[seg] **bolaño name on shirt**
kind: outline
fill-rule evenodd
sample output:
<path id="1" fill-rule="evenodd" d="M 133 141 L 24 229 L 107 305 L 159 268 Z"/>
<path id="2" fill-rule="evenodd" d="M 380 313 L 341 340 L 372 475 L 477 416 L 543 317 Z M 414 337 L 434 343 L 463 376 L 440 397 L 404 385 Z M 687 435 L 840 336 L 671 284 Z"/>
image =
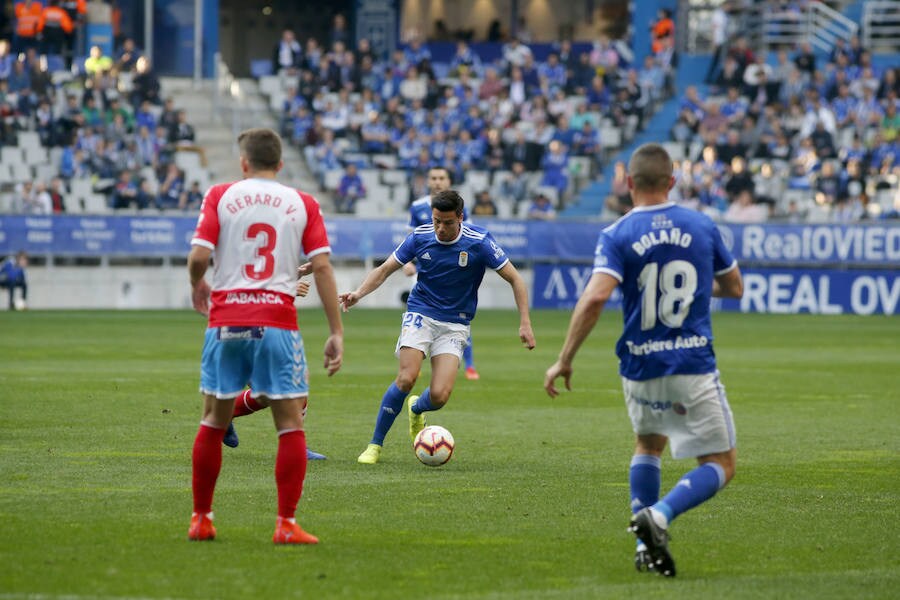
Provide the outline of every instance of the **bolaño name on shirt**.
<path id="1" fill-rule="evenodd" d="M 673 340 L 649 340 L 640 344 L 636 344 L 630 341 L 626 341 L 626 345 L 629 353 L 635 356 L 645 356 L 653 353 L 677 350 L 700 348 L 709 345 L 708 337 L 695 335 L 687 337 L 678 336 Z"/>
<path id="2" fill-rule="evenodd" d="M 235 214 L 242 209 L 258 205 L 269 206 L 276 208 L 280 207 L 283 201 L 280 196 L 273 196 L 270 194 L 256 194 L 254 195 L 247 194 L 232 198 L 226 202 L 225 207 L 231 214 Z"/>
<path id="3" fill-rule="evenodd" d="M 692 234 L 685 232 L 683 233 L 677 226 L 670 229 L 663 229 L 647 233 L 643 235 L 636 241 L 632 243 L 632 248 L 638 256 L 642 256 L 648 250 L 658 245 L 667 244 L 679 246 L 685 248 L 689 247 L 692 241 Z"/>
<path id="4" fill-rule="evenodd" d="M 269 292 L 258 293 L 238 292 L 228 292 L 225 300 L 225 304 L 254 304 L 281 305 L 285 303 L 281 295 Z"/>

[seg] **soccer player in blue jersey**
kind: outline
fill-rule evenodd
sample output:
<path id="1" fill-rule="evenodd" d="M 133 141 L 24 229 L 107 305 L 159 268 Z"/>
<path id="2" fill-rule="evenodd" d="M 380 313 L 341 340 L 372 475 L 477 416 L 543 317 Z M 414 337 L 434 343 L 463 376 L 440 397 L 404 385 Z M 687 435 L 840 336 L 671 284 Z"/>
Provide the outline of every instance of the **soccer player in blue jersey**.
<path id="1" fill-rule="evenodd" d="M 355 291 L 339 295 L 341 304 L 346 311 L 376 289 L 393 273 L 415 258 L 418 263 L 418 281 L 410 293 L 396 349 L 399 365 L 397 377 L 384 393 L 371 442 L 357 460 L 363 464 L 375 464 L 379 460 L 385 437 L 417 380 L 424 360 L 430 354 L 432 371 L 430 384 L 419 396 L 411 395 L 408 402 L 409 432 L 411 440 L 425 427 L 424 413 L 442 408 L 449 399 L 469 332 L 469 323 L 475 317 L 478 290 L 487 268 L 493 269 L 510 284 L 520 316 L 519 337 L 525 347 L 533 350 L 535 341 L 530 320 L 527 286 L 519 273 L 487 231 L 463 222 L 464 200 L 455 190 L 445 190 L 431 197 L 432 223 L 417 227 L 382 265 L 372 270 Z"/>
<path id="2" fill-rule="evenodd" d="M 662 145 L 646 143 L 635 151 L 628 166 L 628 182 L 635 208 L 599 234 L 592 277 L 575 307 L 559 358 L 546 372 L 544 386 L 551 398 L 559 395 L 554 381 L 561 376 L 569 390 L 574 357 L 596 323 L 606 302 L 617 285 L 622 287 L 624 330 L 616 346 L 626 405 L 636 436 L 636 449 L 630 466 L 631 529 L 639 540 L 634 562 L 639 571 L 652 570 L 664 576 L 675 576 L 675 564 L 668 548 L 668 528 L 676 516 L 712 498 L 734 476 L 736 455 L 734 422 L 716 366 L 712 343 L 710 304 L 711 296 L 740 298 L 744 290 L 740 271 L 714 223 L 704 214 L 675 205 L 666 198 L 674 183 L 672 162 Z M 696 457 L 699 466 L 685 474 L 668 494 L 660 499 L 660 457 L 668 441 L 674 458 Z"/>
<path id="3" fill-rule="evenodd" d="M 409 209 L 410 217 L 408 225 L 412 229 L 432 222 L 431 198 L 439 192 L 450 189 L 452 182 L 452 177 L 448 168 L 442 167 L 433 167 L 428 172 L 427 184 L 430 193 L 412 202 Z M 465 365 L 465 374 L 467 379 L 478 380 L 480 376 L 474 364 L 474 360 L 472 340 L 470 335 L 463 353 L 463 361 Z M 402 267 L 405 274 L 412 277 L 416 274 L 416 266 L 412 261 Z M 468 213 L 464 206 L 463 222 L 470 224 Z"/>

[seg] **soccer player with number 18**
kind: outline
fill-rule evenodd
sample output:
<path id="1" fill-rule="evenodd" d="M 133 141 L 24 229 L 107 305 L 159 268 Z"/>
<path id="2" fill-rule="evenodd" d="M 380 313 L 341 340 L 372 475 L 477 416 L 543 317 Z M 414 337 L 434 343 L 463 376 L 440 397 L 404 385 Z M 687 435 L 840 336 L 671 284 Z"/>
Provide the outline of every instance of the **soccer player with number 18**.
<path id="1" fill-rule="evenodd" d="M 659 144 L 646 144 L 637 149 L 629 162 L 628 183 L 635 209 L 601 232 L 596 248 L 593 274 L 574 310 L 565 341 L 557 361 L 546 372 L 544 386 L 551 398 L 558 394 L 554 381 L 561 376 L 569 390 L 574 356 L 595 325 L 608 298 L 617 286 L 622 287 L 624 330 L 616 346 L 626 404 L 637 439 L 629 474 L 633 515 L 630 528 L 638 538 L 635 564 L 639 571 L 651 570 L 667 577 L 675 576 L 675 564 L 668 548 L 668 528 L 676 516 L 712 498 L 734 476 L 736 455 L 734 422 L 717 369 L 713 350 L 710 308 L 711 296 L 740 298 L 744 290 L 740 271 L 714 223 L 706 215 L 668 202 L 668 192 L 674 184 L 672 160 Z M 674 458 L 696 457 L 699 466 L 684 475 L 667 495 L 659 499 L 661 481 L 660 456 L 669 441 Z"/>

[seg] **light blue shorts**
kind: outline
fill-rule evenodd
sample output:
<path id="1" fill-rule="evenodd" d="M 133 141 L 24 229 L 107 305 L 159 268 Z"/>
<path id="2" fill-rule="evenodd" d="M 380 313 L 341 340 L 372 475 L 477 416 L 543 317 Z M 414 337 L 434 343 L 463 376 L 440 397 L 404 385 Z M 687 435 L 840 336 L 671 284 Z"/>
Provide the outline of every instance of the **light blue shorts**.
<path id="1" fill-rule="evenodd" d="M 253 397 L 263 395 L 271 399 L 306 397 L 308 393 L 308 372 L 302 338 L 299 331 L 267 327 L 219 327 L 206 329 L 201 365 L 200 392 L 225 400 L 235 398 L 249 384 L 253 390 Z"/>

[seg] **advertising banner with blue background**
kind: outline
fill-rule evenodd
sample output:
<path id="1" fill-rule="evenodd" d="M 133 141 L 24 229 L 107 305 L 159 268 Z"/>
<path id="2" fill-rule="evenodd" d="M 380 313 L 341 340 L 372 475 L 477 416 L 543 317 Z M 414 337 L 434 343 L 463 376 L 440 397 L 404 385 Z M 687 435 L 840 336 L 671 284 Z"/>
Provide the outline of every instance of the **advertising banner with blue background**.
<path id="1" fill-rule="evenodd" d="M 745 278 L 745 297 L 740 300 L 715 301 L 719 309 L 751 312 L 840 314 L 896 314 L 900 297 L 900 223 L 885 222 L 862 225 L 719 225 L 724 239 L 741 265 Z M 186 256 L 196 223 L 196 217 L 146 216 L 15 216 L 0 216 L 0 255 L 8 255 L 22 249 L 31 254 L 73 256 Z M 597 235 L 606 224 L 594 222 L 542 222 L 492 220 L 483 222 L 514 262 L 533 264 L 532 304 L 537 308 L 572 308 L 589 278 Z M 384 258 L 409 234 L 405 220 L 367 220 L 351 218 L 328 218 L 327 227 L 335 259 Z M 613 309 L 621 304 L 617 295 L 608 304 Z"/>
<path id="2" fill-rule="evenodd" d="M 713 299 L 713 308 L 717 310 L 782 314 L 855 314 L 864 315 L 879 314 L 896 315 L 900 306 L 900 280 L 897 269 L 884 270 L 789 269 L 743 267 L 744 294 L 741 299 Z M 535 308 L 572 309 L 591 276 L 592 267 L 588 265 L 535 264 L 532 291 L 532 303 Z M 617 288 L 606 307 L 613 309 L 621 307 L 621 297 Z"/>
<path id="3" fill-rule="evenodd" d="M 0 216 L 0 253 L 7 254 L 22 249 L 30 253 L 68 255 L 129 255 L 140 256 L 187 255 L 196 217 L 144 216 Z M 769 266 L 824 265 L 888 268 L 900 265 L 900 223 L 885 222 L 862 225 L 719 225 L 725 241 L 741 264 L 757 264 Z M 608 224 L 595 222 L 483 220 L 479 223 L 488 229 L 512 259 L 538 262 L 591 263 L 598 233 Z M 327 219 L 327 226 L 335 257 L 345 259 L 388 256 L 408 233 L 405 220 L 365 220 L 349 217 Z"/>

